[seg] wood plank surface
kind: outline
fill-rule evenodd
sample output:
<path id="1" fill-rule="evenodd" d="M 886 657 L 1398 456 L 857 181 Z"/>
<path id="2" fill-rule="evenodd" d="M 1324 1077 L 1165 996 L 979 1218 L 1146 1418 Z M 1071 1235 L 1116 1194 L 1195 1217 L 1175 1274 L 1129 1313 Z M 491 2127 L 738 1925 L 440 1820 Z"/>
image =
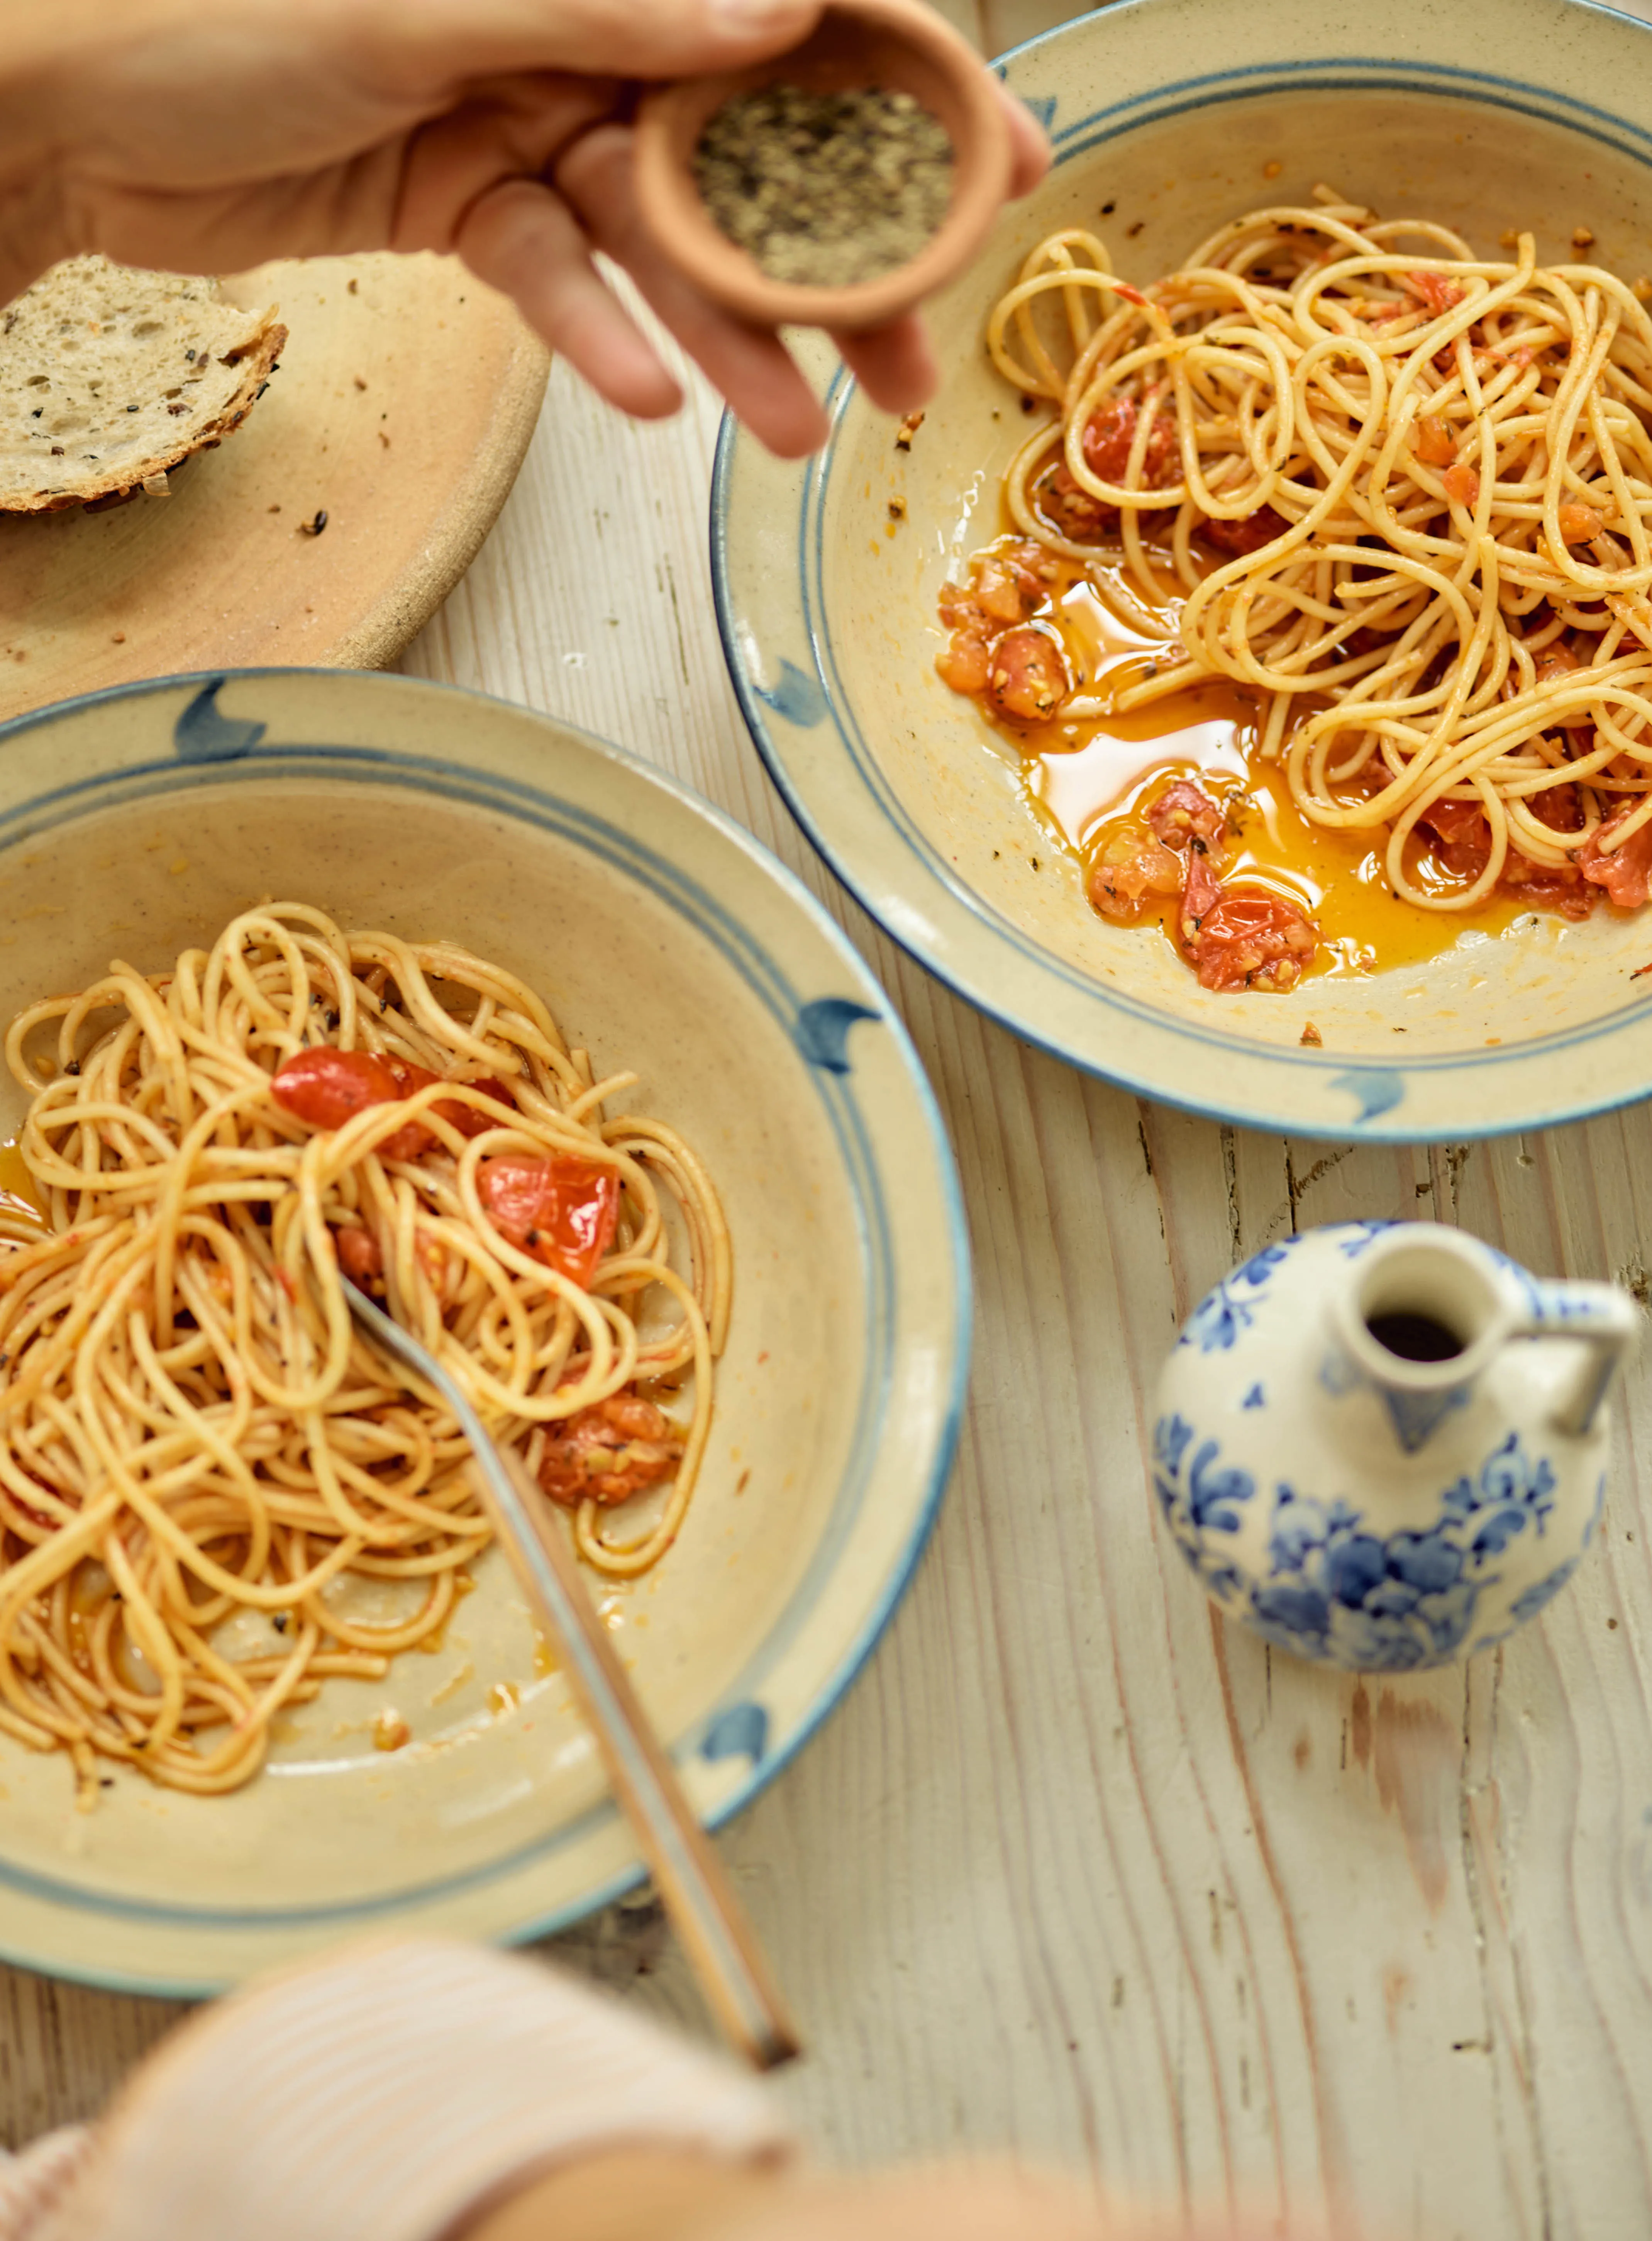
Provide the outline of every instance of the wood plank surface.
<path id="1" fill-rule="evenodd" d="M 807 2034 L 811 2057 L 777 2087 L 823 2157 L 847 2164 L 998 2149 L 1178 2206 L 1314 2219 L 1369 2241 L 1645 2241 L 1652 2232 L 1652 1589 L 1645 1494 L 1652 1465 L 1652 1371 L 1643 1365 L 1622 1404 L 1605 1536 L 1572 1589 L 1502 1650 L 1446 1674 L 1361 1681 L 1304 1668 L 1221 1623 L 1155 1523 L 1142 1463 L 1152 1380 L 1181 1315 L 1231 1261 L 1289 1230 L 1360 1214 L 1424 1215 L 1461 1223 L 1545 1274 L 1622 1277 L 1645 1295 L 1652 1228 L 1652 1113 L 1644 1107 L 1544 1136 L 1413 1150 L 1262 1138 L 1158 1109 L 1061 1067 L 965 1008 L 895 950 L 823 874 L 764 777 L 727 688 L 711 611 L 704 522 L 716 411 L 700 386 L 679 422 L 645 430 L 619 424 L 558 368 L 523 478 L 480 558 L 403 666 L 525 702 L 619 739 L 711 795 L 775 849 L 828 905 L 892 989 L 936 1087 L 959 1154 L 976 1259 L 979 1325 L 973 1397 L 953 1483 L 919 1577 L 866 1673 L 820 1736 L 722 1841 Z M 0 2136 L 13 2141 L 95 2106 L 169 2019 L 166 2009 L 1 1972 Z M 695 1997 L 653 1905 L 611 1911 L 546 1950 L 699 2029 Z M 1057 12 L 989 0 L 951 11 L 1000 44 Z"/>

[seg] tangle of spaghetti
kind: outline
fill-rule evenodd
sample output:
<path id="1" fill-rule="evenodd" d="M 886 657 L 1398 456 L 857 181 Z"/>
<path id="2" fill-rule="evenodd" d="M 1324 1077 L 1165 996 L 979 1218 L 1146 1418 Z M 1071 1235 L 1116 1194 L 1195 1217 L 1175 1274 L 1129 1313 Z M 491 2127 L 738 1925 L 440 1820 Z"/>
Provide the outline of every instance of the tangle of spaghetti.
<path id="1" fill-rule="evenodd" d="M 1532 878 L 1580 915 L 1603 886 L 1615 902 L 1645 901 L 1652 840 L 1652 324 L 1635 289 L 1592 264 L 1539 267 L 1531 235 L 1505 236 L 1506 260 L 1482 259 L 1448 227 L 1407 218 L 1386 223 L 1322 188 L 1314 206 L 1262 209 L 1225 224 L 1175 270 L 1139 290 L 1117 278 L 1102 241 L 1074 228 L 1041 242 L 991 314 L 988 348 L 1006 379 L 1057 411 L 1022 446 L 1006 479 L 1007 504 L 1021 537 L 1052 555 L 1085 563 L 1103 540 L 1121 546 L 1127 579 L 1151 605 L 1180 599 L 1179 652 L 1100 703 L 1043 695 L 1008 712 L 1071 718 L 1125 711 L 1220 675 L 1258 694 L 1261 752 L 1283 760 L 1294 799 L 1311 823 L 1374 833 L 1394 893 L 1429 909 L 1470 910 L 1503 879 Z M 1407 842 L 1461 843 L 1455 885 L 1414 879 Z"/>
<path id="2" fill-rule="evenodd" d="M 490 1530 L 466 1474 L 467 1445 L 434 1396 L 422 1398 L 351 1322 L 340 1268 L 373 1289 L 463 1385 L 492 1430 L 572 1513 L 577 1547 L 604 1574 L 633 1574 L 655 1562 L 679 1530 L 705 1447 L 730 1296 L 729 1241 L 715 1194 L 694 1154 L 659 1121 L 603 1110 L 635 1077 L 598 1080 L 528 986 L 458 947 L 341 931 L 318 910 L 285 902 L 257 907 L 154 977 L 120 963 L 84 993 L 35 1004 L 11 1023 L 5 1056 L 32 1099 L 18 1145 L 42 1220 L 11 1198 L 0 1245 L 0 1731 L 37 1749 L 69 1750 L 87 1796 L 100 1758 L 138 1766 L 160 1783 L 198 1794 L 231 1789 L 257 1770 L 277 1715 L 335 1675 L 381 1676 L 391 1656 L 437 1636 Z M 624 1533 L 602 1530 L 599 1505 L 658 1487 L 659 1515 Z M 370 1623 L 350 1606 L 365 1582 L 417 1602 L 398 1622 Z M 692 1379 L 692 1416 L 678 1425 L 637 1388 L 667 1398 Z M 686 1241 L 691 1273 L 672 1267 L 673 1223 Z"/>

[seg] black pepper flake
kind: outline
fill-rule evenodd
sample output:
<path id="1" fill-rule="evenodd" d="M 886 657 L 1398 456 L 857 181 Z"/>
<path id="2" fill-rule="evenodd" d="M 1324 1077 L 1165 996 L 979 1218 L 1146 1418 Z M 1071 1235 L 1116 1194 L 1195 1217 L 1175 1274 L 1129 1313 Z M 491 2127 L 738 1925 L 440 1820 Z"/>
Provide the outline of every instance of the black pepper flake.
<path id="1" fill-rule="evenodd" d="M 1040 869 L 1040 860 L 1035 855 L 1029 859 L 1031 867 L 1036 873 Z"/>
<path id="2" fill-rule="evenodd" d="M 99 1787 L 104 1789 L 115 1786 L 114 1778 L 111 1775 L 99 1777 Z"/>
<path id="3" fill-rule="evenodd" d="M 1145 220 L 1138 220 L 1127 229 L 1127 237 L 1134 238 L 1144 229 Z"/>
<path id="4" fill-rule="evenodd" d="M 78 1076 L 81 1070 L 80 1064 L 77 1059 L 71 1059 L 66 1061 L 63 1069 L 65 1074 L 71 1076 Z"/>
<path id="5" fill-rule="evenodd" d="M 1101 206 L 1101 214 L 1104 217 L 1114 214 L 1117 207 L 1115 200 L 1110 200 Z"/>
<path id="6" fill-rule="evenodd" d="M 299 533 L 318 537 L 326 529 L 329 517 L 325 509 L 318 509 L 312 519 L 299 524 Z"/>
<path id="7" fill-rule="evenodd" d="M 530 1249 L 537 1248 L 540 1240 L 540 1232 L 536 1228 L 529 1230 L 526 1234 L 525 1241 Z"/>
<path id="8" fill-rule="evenodd" d="M 34 408 L 30 417 L 37 419 L 43 417 L 43 408 Z M 137 409 L 130 406 L 128 410 Z"/>
<path id="9" fill-rule="evenodd" d="M 285 1635 L 289 1625 L 289 1616 L 284 1612 L 278 1612 L 273 1615 L 271 1622 L 274 1629 L 278 1633 Z"/>
<path id="10" fill-rule="evenodd" d="M 1031 394 L 1024 391 L 1020 397 L 1020 408 L 1024 414 L 1031 414 L 1035 409 L 1036 401 Z"/>
<path id="11" fill-rule="evenodd" d="M 889 518 L 893 521 L 898 522 L 904 521 L 907 517 L 907 504 L 903 497 L 894 497 L 888 501 L 887 509 Z"/>

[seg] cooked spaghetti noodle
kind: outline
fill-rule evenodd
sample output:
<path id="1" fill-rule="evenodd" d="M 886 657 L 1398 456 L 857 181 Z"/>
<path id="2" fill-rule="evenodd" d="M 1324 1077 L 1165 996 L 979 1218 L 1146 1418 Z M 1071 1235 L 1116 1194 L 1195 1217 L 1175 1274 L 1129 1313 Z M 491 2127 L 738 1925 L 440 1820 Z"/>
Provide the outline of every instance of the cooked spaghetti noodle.
<path id="1" fill-rule="evenodd" d="M 35 1004 L 11 1024 L 5 1055 L 32 1098 L 19 1146 L 44 1213 L 31 1237 L 13 1199 L 0 1254 L 0 1730 L 37 1749 L 67 1748 L 89 1789 L 97 1757 L 135 1764 L 164 1784 L 201 1794 L 231 1789 L 258 1769 L 281 1708 L 313 1697 L 327 1676 L 380 1676 L 391 1656 L 437 1636 L 490 1530 L 469 1482 L 458 1426 L 360 1334 L 350 1317 L 339 1267 L 383 1288 L 391 1309 L 453 1373 L 500 1439 L 572 1507 L 578 1549 L 602 1573 L 633 1574 L 655 1562 L 679 1530 L 705 1447 L 730 1296 L 729 1242 L 714 1192 L 692 1152 L 660 1121 L 603 1110 L 635 1077 L 596 1080 L 532 991 L 508 972 L 452 947 L 338 930 L 319 910 L 285 903 L 254 909 L 156 977 L 119 963 L 84 993 Z M 626 1534 L 602 1529 L 597 1502 L 668 1481 L 659 1515 Z M 398 1623 L 370 1623 L 350 1609 L 351 1582 L 396 1582 L 418 1606 Z M 692 1421 L 676 1428 L 635 1388 L 671 1392 L 692 1377 Z M 357 1101 L 342 1121 L 314 1093 L 331 1074 Z M 692 1272 L 674 1269 L 667 1205 L 686 1236 Z"/>
<path id="2" fill-rule="evenodd" d="M 1315 206 L 1261 209 L 1221 227 L 1175 270 L 1138 291 L 1118 278 L 1101 240 L 1073 228 L 1042 241 L 990 315 L 988 348 L 1005 378 L 1056 411 L 1028 437 L 1006 477 L 1007 505 L 1022 540 L 1067 563 L 1093 561 L 1103 539 L 1120 547 L 1127 582 L 1154 608 L 1178 598 L 1180 646 L 1100 702 L 1060 674 L 1000 711 L 1020 721 L 1126 712 L 1221 676 L 1258 696 L 1260 753 L 1283 762 L 1297 806 L 1310 824 L 1374 835 L 1395 893 L 1428 910 L 1472 910 L 1510 873 L 1542 875 L 1585 911 L 1603 886 L 1615 901 L 1644 901 L 1652 836 L 1652 323 L 1633 288 L 1595 264 L 1539 267 L 1531 235 L 1507 236 L 1508 258 L 1484 259 L 1448 227 L 1411 219 L 1384 222 L 1322 188 Z M 1470 831 L 1475 844 L 1452 860 L 1455 880 L 1416 876 L 1416 853 Z"/>

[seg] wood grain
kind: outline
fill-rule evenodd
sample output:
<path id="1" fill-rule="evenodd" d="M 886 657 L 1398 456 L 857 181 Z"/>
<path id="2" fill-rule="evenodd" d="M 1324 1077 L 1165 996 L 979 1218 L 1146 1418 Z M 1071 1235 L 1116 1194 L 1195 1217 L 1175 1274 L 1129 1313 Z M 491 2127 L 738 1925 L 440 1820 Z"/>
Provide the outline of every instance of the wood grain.
<path id="1" fill-rule="evenodd" d="M 1652 1462 L 1652 1392 L 1643 1367 L 1622 1409 L 1604 1544 L 1540 1622 L 1466 1671 L 1361 1682 L 1296 1665 L 1220 1623 L 1155 1523 L 1142 1468 L 1146 1395 L 1180 1315 L 1234 1259 L 1292 1228 L 1366 1214 L 1457 1221 L 1545 1273 L 1622 1276 L 1645 1294 L 1652 1221 L 1652 1114 L 1644 1107 L 1539 1138 L 1408 1150 L 1261 1138 L 1152 1107 L 1035 1054 L 960 1004 L 894 949 L 825 878 L 766 783 L 727 690 L 710 608 L 704 516 L 716 411 L 699 385 L 678 423 L 644 430 L 616 423 L 559 368 L 521 481 L 474 567 L 405 660 L 409 670 L 505 694 L 615 737 L 712 795 L 777 851 L 832 908 L 893 990 L 942 1101 L 960 1161 L 976 1256 L 979 1319 L 973 1392 L 953 1486 L 918 1579 L 866 1675 L 820 1736 L 722 1841 L 812 2047 L 780 2089 L 821 2153 L 845 2163 L 999 2149 L 1185 2208 L 1253 2205 L 1265 2222 L 1327 2216 L 1343 2235 L 1474 2241 L 1644 2241 L 1652 2226 L 1652 1593 L 1644 1495 Z M 13 2140 L 94 2104 L 166 2020 L 164 2010 L 6 1977 L 0 2130 Z M 658 1911 L 645 1898 L 556 1942 L 551 1951 L 659 2011 L 704 2026 Z"/>

